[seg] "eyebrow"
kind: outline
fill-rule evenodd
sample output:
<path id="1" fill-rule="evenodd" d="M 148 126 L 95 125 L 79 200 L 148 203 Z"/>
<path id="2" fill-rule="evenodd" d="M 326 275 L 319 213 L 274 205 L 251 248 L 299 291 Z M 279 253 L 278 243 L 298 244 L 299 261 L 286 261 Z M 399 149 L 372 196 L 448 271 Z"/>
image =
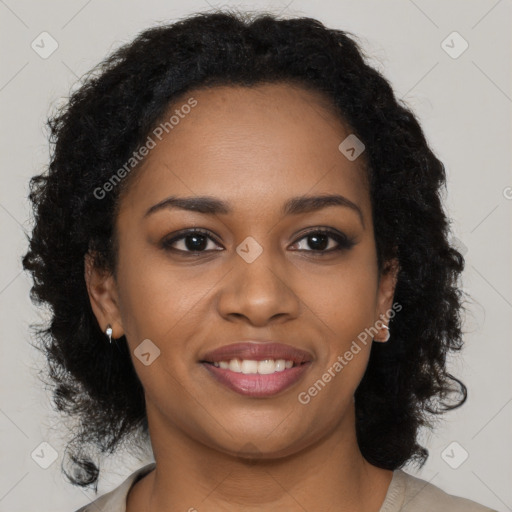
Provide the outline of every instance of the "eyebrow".
<path id="1" fill-rule="evenodd" d="M 182 197 L 171 196 L 150 207 L 144 215 L 145 218 L 154 213 L 163 209 L 176 208 L 208 215 L 224 214 L 228 214 L 232 213 L 232 208 L 224 201 L 217 198 L 208 196 Z M 364 228 L 364 220 L 362 212 L 358 205 L 342 195 L 333 194 L 331 195 L 307 196 L 300 196 L 289 199 L 284 204 L 281 211 L 282 215 L 295 215 L 317 211 L 324 208 L 334 206 L 346 207 L 351 209 L 357 213 Z"/>

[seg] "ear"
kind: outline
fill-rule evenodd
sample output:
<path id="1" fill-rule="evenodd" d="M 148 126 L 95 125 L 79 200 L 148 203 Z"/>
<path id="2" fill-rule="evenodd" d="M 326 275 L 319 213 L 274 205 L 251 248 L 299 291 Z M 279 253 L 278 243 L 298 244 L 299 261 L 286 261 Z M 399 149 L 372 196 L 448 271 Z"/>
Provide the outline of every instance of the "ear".
<path id="1" fill-rule="evenodd" d="M 91 253 L 87 253 L 84 258 L 84 276 L 91 306 L 100 327 L 104 333 L 108 324 L 112 326 L 112 338 L 120 338 L 124 333 L 119 309 L 118 292 L 114 276 L 108 271 L 98 268 L 94 263 L 94 258 Z"/>
<path id="2" fill-rule="evenodd" d="M 379 280 L 377 304 L 375 315 L 375 324 L 379 331 L 377 335 L 373 338 L 375 342 L 386 342 L 389 338 L 389 331 L 388 327 L 389 319 L 389 313 L 392 307 L 399 267 L 399 261 L 395 258 L 385 264 Z"/>

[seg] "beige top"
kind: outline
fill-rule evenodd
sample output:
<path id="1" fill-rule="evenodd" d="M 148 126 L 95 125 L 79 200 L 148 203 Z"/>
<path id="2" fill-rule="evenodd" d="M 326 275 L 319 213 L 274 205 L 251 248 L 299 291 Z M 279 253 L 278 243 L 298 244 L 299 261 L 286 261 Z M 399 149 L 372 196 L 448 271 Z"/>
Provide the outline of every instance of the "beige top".
<path id="1" fill-rule="evenodd" d="M 423 480 L 413 476 L 401 470 L 395 470 L 383 503 L 378 512 L 497 512 L 496 510 L 488 508 L 470 500 L 448 494 L 439 488 Z M 131 487 L 140 479 L 152 470 L 156 464 L 152 462 L 133 473 L 115 489 L 101 496 L 89 504 L 80 508 L 75 512 L 126 512 L 126 498 Z"/>

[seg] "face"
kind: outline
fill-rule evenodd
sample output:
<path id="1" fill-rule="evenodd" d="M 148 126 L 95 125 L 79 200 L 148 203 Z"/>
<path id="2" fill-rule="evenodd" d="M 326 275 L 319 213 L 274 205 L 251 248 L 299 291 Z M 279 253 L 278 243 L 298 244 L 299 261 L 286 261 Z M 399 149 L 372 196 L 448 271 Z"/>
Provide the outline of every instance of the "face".
<path id="1" fill-rule="evenodd" d="M 353 395 L 366 370 L 372 338 L 355 353 L 353 342 L 391 308 L 395 274 L 379 276 L 369 193 L 362 165 L 364 154 L 352 162 L 337 147 L 351 132 L 325 108 L 322 97 L 300 88 L 281 84 L 268 84 L 250 88 L 227 86 L 191 91 L 181 103 L 192 97 L 198 102 L 163 138 L 157 139 L 122 200 L 116 226 L 120 246 L 116 278 L 89 271 L 88 286 L 92 305 L 101 327 L 112 323 L 114 339 L 126 334 L 135 368 L 145 390 L 149 421 L 226 453 L 237 453 L 251 443 L 260 453 L 285 455 L 304 448 L 337 426 L 353 405 Z M 203 363 L 205 353 L 223 346 L 247 340 L 282 343 L 306 351 L 310 360 L 288 387 L 267 396 L 249 396 L 222 384 Z M 180 200 L 207 196 L 219 203 L 202 208 L 165 202 L 171 196 Z M 315 196 L 340 196 L 326 204 L 303 200 Z M 320 378 L 324 385 L 308 392 Z M 344 357 L 352 349 L 352 358 Z"/>

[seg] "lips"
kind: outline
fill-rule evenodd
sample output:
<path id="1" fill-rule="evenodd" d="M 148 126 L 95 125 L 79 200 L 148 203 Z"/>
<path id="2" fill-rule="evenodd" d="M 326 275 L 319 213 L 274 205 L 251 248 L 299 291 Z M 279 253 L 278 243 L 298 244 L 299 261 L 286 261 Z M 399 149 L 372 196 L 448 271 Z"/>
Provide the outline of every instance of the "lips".
<path id="1" fill-rule="evenodd" d="M 288 345 L 271 341 L 261 341 L 249 340 L 223 346 L 205 353 L 199 362 L 207 372 L 217 382 L 239 394 L 255 398 L 269 398 L 277 395 L 290 388 L 305 376 L 313 360 L 313 356 L 307 351 Z M 273 360 L 270 367 L 264 366 L 262 375 L 261 361 Z M 254 373 L 256 362 L 258 362 L 257 373 Z M 243 361 L 242 369 L 239 366 L 239 362 Z M 239 361 L 233 367 L 233 360 Z M 243 368 L 247 364 L 251 369 Z"/>
<path id="2" fill-rule="evenodd" d="M 233 359 L 261 361 L 269 359 L 277 360 L 281 359 L 284 360 L 293 361 L 294 365 L 298 365 L 312 361 L 312 355 L 308 352 L 289 345 L 268 341 L 255 341 L 251 342 L 240 342 L 224 346 L 208 352 L 203 355 L 200 362 L 211 363 L 225 361 L 229 361 Z"/>
<path id="3" fill-rule="evenodd" d="M 311 366 L 311 362 L 307 362 L 276 373 L 265 375 L 236 373 L 226 369 L 217 368 L 213 364 L 205 363 L 201 363 L 205 369 L 214 379 L 218 383 L 240 395 L 255 398 L 271 398 L 284 392 L 303 379 L 308 370 Z"/>

